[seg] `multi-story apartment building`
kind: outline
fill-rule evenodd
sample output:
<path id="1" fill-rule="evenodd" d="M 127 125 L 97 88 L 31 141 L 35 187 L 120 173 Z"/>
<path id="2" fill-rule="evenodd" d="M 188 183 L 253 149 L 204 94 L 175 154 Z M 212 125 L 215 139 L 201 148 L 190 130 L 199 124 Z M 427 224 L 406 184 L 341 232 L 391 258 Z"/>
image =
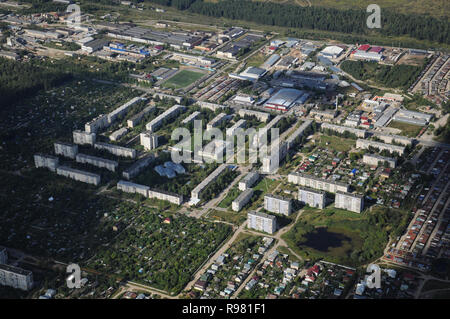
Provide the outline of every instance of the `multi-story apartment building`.
<path id="1" fill-rule="evenodd" d="M 347 210 L 352 211 L 357 213 L 361 213 L 363 211 L 364 207 L 364 197 L 361 195 L 343 192 L 337 192 L 336 194 L 335 203 L 335 207 L 338 208 Z"/>
<path id="2" fill-rule="evenodd" d="M 321 190 L 332 193 L 336 193 L 337 191 L 348 192 L 349 188 L 349 185 L 344 183 L 326 180 L 310 175 L 305 174 L 296 172 L 288 174 L 288 181 L 295 184 L 315 189 Z"/>
<path id="3" fill-rule="evenodd" d="M 232 210 L 238 212 L 248 203 L 253 195 L 254 192 L 253 189 L 249 188 L 248 189 L 242 192 L 232 203 Z"/>
<path id="4" fill-rule="evenodd" d="M 249 172 L 239 183 L 239 190 L 244 191 L 249 188 L 259 179 L 259 175 L 258 172 Z"/>
<path id="5" fill-rule="evenodd" d="M 16 267 L 9 265 L 4 264 L 0 264 L 0 285 L 11 287 L 22 290 L 26 291 L 30 290 L 33 286 L 33 276 L 32 272 Z"/>
<path id="6" fill-rule="evenodd" d="M 291 214 L 292 210 L 292 201 L 289 199 L 284 198 L 280 196 L 268 194 L 269 195 L 265 195 L 264 200 L 264 209 L 270 212 L 271 212 L 288 216 Z"/>
<path id="7" fill-rule="evenodd" d="M 310 206 L 311 207 L 319 208 L 320 209 L 324 209 L 326 205 L 326 192 L 320 190 L 316 190 L 309 188 L 303 187 L 299 187 L 298 198 L 299 201 Z"/>
<path id="8" fill-rule="evenodd" d="M 57 142 L 55 143 L 54 144 L 55 154 L 63 156 L 68 158 L 75 159 L 78 152 L 78 145 L 76 145 L 68 143 L 61 142 Z"/>
<path id="9" fill-rule="evenodd" d="M 276 217 L 274 216 L 259 212 L 249 212 L 248 215 L 247 222 L 247 226 L 249 229 L 253 229 L 259 231 L 265 232 L 271 234 L 273 234 L 277 229 L 277 224 Z"/>

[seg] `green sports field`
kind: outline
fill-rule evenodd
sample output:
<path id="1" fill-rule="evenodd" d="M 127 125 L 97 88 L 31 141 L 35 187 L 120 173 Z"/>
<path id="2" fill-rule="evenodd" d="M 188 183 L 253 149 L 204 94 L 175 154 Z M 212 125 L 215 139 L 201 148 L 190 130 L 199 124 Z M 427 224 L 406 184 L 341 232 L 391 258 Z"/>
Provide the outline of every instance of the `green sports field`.
<path id="1" fill-rule="evenodd" d="M 194 71 L 186 70 L 182 70 L 166 81 L 163 85 L 165 87 L 178 89 L 179 88 L 183 88 L 193 83 L 204 76 L 204 73 Z"/>

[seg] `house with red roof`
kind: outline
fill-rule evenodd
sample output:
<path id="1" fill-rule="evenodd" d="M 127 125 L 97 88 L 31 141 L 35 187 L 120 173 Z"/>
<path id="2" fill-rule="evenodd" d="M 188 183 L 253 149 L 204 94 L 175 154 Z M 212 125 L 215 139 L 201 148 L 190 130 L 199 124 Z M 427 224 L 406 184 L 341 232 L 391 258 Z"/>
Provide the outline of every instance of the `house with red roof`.
<path id="1" fill-rule="evenodd" d="M 372 47 L 368 44 L 364 44 L 366 45 L 362 45 L 356 50 L 360 51 L 364 51 L 365 52 L 370 51 L 368 50 Z"/>

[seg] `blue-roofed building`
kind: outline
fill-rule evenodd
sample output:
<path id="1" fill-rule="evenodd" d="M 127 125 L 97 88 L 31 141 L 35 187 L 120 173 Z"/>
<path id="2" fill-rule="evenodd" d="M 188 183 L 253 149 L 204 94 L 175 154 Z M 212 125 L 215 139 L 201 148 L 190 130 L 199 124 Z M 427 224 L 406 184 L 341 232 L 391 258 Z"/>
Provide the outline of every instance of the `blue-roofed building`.
<path id="1" fill-rule="evenodd" d="M 186 172 L 185 168 L 180 164 L 178 164 L 171 162 L 165 162 L 164 165 L 165 167 L 170 169 L 174 171 L 178 174 L 185 174 Z"/>
<path id="2" fill-rule="evenodd" d="M 272 54 L 268 60 L 266 60 L 266 61 L 263 65 L 264 68 L 269 68 L 276 64 L 280 59 L 280 55 L 276 54 Z"/>

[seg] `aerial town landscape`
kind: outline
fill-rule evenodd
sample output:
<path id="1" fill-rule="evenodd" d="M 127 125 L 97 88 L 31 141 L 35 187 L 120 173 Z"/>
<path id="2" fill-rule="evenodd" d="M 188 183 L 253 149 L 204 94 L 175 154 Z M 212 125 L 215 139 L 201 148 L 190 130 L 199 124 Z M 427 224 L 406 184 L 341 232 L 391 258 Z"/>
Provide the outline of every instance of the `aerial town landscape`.
<path id="1" fill-rule="evenodd" d="M 450 41 L 449 4 L 445 1 L 423 0 L 432 4 L 425 19 L 420 18 L 421 8 L 400 9 L 388 7 L 381 30 L 365 30 L 369 1 L 343 1 L 342 6 L 322 1 L 150 0 L 140 1 L 0 0 L 0 252 L 0 299 L 279 299 L 450 299 Z M 289 19 L 304 12 L 317 20 L 313 28 L 307 18 L 295 23 Z M 319 15 L 333 15 L 334 25 L 321 26 Z M 398 31 L 389 19 L 404 19 L 404 28 Z M 351 14 L 362 23 L 339 22 Z M 272 21 L 263 15 L 270 9 Z M 353 9 L 351 2 L 364 3 Z"/>

